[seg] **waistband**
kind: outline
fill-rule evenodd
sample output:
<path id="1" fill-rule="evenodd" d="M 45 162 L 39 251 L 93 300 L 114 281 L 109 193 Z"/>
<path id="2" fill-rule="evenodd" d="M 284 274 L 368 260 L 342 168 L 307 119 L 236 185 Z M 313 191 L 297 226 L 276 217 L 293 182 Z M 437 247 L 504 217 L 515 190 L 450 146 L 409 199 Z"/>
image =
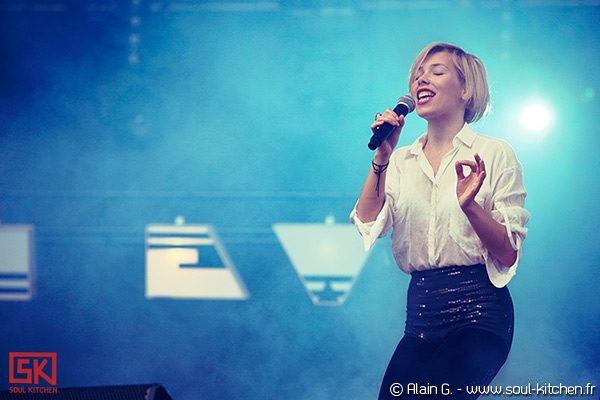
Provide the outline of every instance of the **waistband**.
<path id="1" fill-rule="evenodd" d="M 475 275 L 479 276 L 484 273 L 485 273 L 487 277 L 487 272 L 485 264 L 475 264 L 477 265 L 457 266 L 449 266 L 430 269 L 417 271 L 413 271 L 410 275 L 414 278 L 441 279 L 442 277 L 451 276 L 449 277 L 455 276 L 461 274 L 468 274 Z"/>
<path id="2" fill-rule="evenodd" d="M 492 331 L 500 336 L 506 343 L 509 349 L 512 341 L 513 317 L 512 302 L 507 288 L 497 288 L 490 282 L 484 263 L 470 266 L 453 266 L 413 272 L 408 292 L 407 303 L 407 317 L 405 333 L 417 336 L 434 343 L 438 343 L 454 331 L 463 327 L 472 326 Z"/>

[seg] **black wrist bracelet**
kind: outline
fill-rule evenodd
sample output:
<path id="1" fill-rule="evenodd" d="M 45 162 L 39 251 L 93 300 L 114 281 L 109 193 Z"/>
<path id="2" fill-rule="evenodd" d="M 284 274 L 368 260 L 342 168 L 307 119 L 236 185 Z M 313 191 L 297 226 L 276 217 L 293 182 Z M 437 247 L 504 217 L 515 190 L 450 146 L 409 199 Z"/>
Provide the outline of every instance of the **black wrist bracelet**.
<path id="1" fill-rule="evenodd" d="M 372 167 L 374 172 L 377 176 L 377 184 L 376 189 L 377 197 L 379 197 L 380 192 L 379 188 L 380 182 L 380 176 L 387 168 L 389 164 L 389 162 L 383 165 L 378 164 L 373 161 L 372 162 Z"/>

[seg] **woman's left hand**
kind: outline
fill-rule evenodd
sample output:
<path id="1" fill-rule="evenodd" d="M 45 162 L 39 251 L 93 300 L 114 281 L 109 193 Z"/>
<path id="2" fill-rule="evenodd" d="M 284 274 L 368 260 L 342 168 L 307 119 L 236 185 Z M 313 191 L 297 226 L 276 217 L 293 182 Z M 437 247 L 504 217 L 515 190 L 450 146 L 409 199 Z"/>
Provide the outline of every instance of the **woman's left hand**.
<path id="1" fill-rule="evenodd" d="M 478 154 L 475 154 L 475 162 L 466 160 L 458 161 L 455 164 L 457 175 L 457 196 L 460 207 L 464 210 L 472 204 L 483 183 L 486 176 L 485 164 Z M 463 166 L 469 166 L 472 172 L 467 176 L 464 175 L 463 170 Z"/>

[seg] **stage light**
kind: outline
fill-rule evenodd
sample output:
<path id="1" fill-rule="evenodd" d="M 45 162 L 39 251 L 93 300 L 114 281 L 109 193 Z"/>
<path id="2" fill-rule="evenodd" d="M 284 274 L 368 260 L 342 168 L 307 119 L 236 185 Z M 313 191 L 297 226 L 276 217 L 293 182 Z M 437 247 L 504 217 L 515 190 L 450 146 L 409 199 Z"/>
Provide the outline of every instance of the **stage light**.
<path id="1" fill-rule="evenodd" d="M 549 106 L 541 102 L 535 102 L 525 107 L 522 112 L 521 117 L 521 121 L 524 127 L 529 131 L 539 133 L 546 132 L 552 125 L 554 121 L 554 112 Z"/>

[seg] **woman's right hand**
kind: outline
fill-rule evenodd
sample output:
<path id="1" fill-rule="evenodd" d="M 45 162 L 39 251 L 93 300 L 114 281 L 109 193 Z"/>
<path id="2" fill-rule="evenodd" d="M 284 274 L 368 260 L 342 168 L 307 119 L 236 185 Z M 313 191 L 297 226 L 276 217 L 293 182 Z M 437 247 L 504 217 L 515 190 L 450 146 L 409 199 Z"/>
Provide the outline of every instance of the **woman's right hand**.
<path id="1" fill-rule="evenodd" d="M 392 131 L 389 135 L 381 144 L 377 149 L 375 156 L 376 159 L 384 163 L 388 161 L 398 142 L 400 133 L 404 125 L 404 116 L 402 115 L 398 116 L 393 110 L 388 108 L 383 114 L 379 114 L 371 127 L 372 132 L 375 133 L 379 127 L 385 123 L 388 123 L 396 128 Z"/>

